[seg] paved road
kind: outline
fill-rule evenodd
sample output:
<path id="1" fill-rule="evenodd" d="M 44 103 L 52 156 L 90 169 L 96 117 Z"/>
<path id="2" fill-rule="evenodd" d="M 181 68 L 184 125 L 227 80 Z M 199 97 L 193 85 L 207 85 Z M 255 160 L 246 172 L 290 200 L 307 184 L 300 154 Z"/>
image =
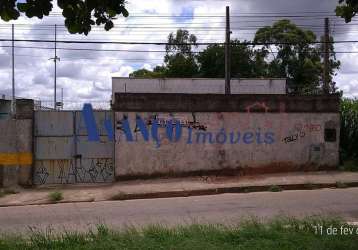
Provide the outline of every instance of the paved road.
<path id="1" fill-rule="evenodd" d="M 349 189 L 328 189 L 309 191 L 288 191 L 276 193 L 223 194 L 223 195 L 143 200 L 78 203 L 0 208 L 0 230 L 8 232 L 28 231 L 30 227 L 41 229 L 51 228 L 55 230 L 63 229 L 70 230 L 83 230 L 100 223 L 105 223 L 113 227 L 121 227 L 131 225 L 142 225 L 150 223 L 161 223 L 170 224 L 200 222 L 225 223 L 234 223 L 247 216 L 257 216 L 263 218 L 269 218 L 279 215 L 302 216 L 311 215 L 326 214 L 340 215 L 348 221 L 358 221 L 358 187 Z"/>

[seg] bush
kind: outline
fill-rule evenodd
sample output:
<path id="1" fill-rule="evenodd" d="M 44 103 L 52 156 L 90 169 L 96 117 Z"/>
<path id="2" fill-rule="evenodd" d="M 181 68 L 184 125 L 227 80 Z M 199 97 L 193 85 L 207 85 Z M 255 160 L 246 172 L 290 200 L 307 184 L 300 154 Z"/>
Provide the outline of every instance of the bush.
<path id="1" fill-rule="evenodd" d="M 346 98 L 341 100 L 341 120 L 340 143 L 340 156 L 342 161 L 349 161 L 354 163 L 358 165 L 358 110 L 358 99 L 348 99 Z"/>
<path id="2" fill-rule="evenodd" d="M 63 196 L 62 192 L 56 191 L 49 193 L 49 197 L 50 201 L 55 202 L 57 202 L 63 200 Z"/>
<path id="3" fill-rule="evenodd" d="M 273 192 L 281 192 L 282 190 L 283 189 L 279 186 L 274 185 L 270 186 L 270 188 L 268 190 L 268 191 Z"/>

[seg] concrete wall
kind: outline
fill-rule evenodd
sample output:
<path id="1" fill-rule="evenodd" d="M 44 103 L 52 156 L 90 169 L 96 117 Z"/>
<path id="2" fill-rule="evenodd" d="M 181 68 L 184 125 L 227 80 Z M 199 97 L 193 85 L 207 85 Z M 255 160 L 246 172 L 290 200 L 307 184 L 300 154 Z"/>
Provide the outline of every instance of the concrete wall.
<path id="1" fill-rule="evenodd" d="M 112 119 L 112 111 L 94 111 L 94 117 L 100 138 L 98 142 L 89 141 L 87 129 L 84 119 L 80 111 L 35 111 L 35 145 L 34 178 L 34 184 L 38 185 L 53 184 L 86 183 L 95 183 L 112 182 L 114 178 L 113 156 L 114 152 L 114 145 L 113 141 L 109 141 L 106 130 L 104 127 L 104 121 L 108 119 Z"/>
<path id="2" fill-rule="evenodd" d="M 199 95 L 186 96 L 178 95 L 170 95 L 163 99 L 162 95 L 130 94 L 118 94 L 115 101 L 116 121 L 116 148 L 115 161 L 117 178 L 159 175 L 178 175 L 202 172 L 220 172 L 224 171 L 239 172 L 244 174 L 251 173 L 332 169 L 338 165 L 339 157 L 339 142 L 340 116 L 338 110 L 339 100 L 337 96 L 325 97 L 291 97 L 283 96 L 276 98 L 268 96 L 255 97 L 249 96 L 236 96 L 226 97 L 226 106 L 222 102 L 222 95 L 213 95 L 209 98 Z M 181 124 L 181 134 L 174 138 L 179 128 L 172 129 L 177 124 Z M 172 137 L 168 137 L 167 131 L 172 131 Z M 146 130 L 141 124 L 141 120 L 146 124 Z M 205 100 L 209 100 L 214 105 L 209 105 Z M 128 130 L 133 137 L 129 138 Z M 170 125 L 172 120 L 174 124 Z"/>
<path id="3" fill-rule="evenodd" d="M 326 142 L 324 136 L 325 128 L 331 124 L 339 131 L 339 114 L 305 114 L 295 113 L 287 114 L 214 113 L 141 113 L 131 112 L 127 113 L 117 112 L 116 121 L 122 120 L 125 114 L 135 129 L 137 115 L 148 121 L 155 116 L 161 121 L 168 121 L 174 119 L 184 124 L 193 124 L 184 126 L 181 137 L 177 142 L 171 142 L 166 135 L 166 130 L 163 125 L 159 130 L 159 143 L 151 137 L 148 142 L 144 141 L 140 129 L 132 133 L 136 141 L 127 142 L 125 134 L 121 129 L 117 129 L 116 166 L 116 172 L 117 176 L 136 175 L 146 175 L 232 169 L 241 170 L 247 168 L 271 168 L 279 170 L 291 170 L 314 166 L 313 170 L 321 166 L 335 167 L 338 163 L 338 151 L 339 145 L 338 134 L 336 142 Z"/>
<path id="4" fill-rule="evenodd" d="M 115 93 L 179 93 L 202 94 L 221 94 L 225 93 L 225 79 L 182 79 L 184 78 L 176 79 L 152 79 L 130 78 L 116 78 L 112 78 L 112 92 Z M 286 79 L 231 79 L 231 88 L 232 94 L 286 94 Z"/>
<path id="5" fill-rule="evenodd" d="M 34 101 L 30 99 L 16 99 L 16 118 L 19 119 L 32 119 L 33 115 L 34 105 Z M 0 99 L 0 119 L 7 119 L 11 118 L 11 100 L 4 99 Z"/>
<path id="6" fill-rule="evenodd" d="M 16 99 L 16 119 L 12 119 L 10 113 L 11 101 L 5 100 L 0 100 L 0 113 L 3 112 L 3 116 L 0 115 L 0 186 L 9 187 L 15 186 L 17 185 L 28 186 L 32 185 L 32 174 L 33 152 L 33 115 L 34 105 L 33 100 L 27 99 Z"/>
<path id="7" fill-rule="evenodd" d="M 6 119 L 10 117 L 11 107 L 11 101 L 5 100 L 4 99 L 0 99 L 0 119 Z"/>
<path id="8" fill-rule="evenodd" d="M 2 178 L 0 178 L 0 183 L 5 187 L 20 185 L 26 186 L 31 185 L 32 181 L 31 170 L 33 154 L 32 153 L 32 120 L 28 119 L 21 120 L 5 119 L 0 121 L 0 170 Z"/>

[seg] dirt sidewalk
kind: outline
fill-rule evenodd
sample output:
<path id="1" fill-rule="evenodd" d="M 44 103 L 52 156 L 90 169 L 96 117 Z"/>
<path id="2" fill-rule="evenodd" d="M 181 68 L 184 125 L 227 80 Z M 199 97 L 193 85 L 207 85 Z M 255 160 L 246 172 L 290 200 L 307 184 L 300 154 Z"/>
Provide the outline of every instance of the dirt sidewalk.
<path id="1" fill-rule="evenodd" d="M 7 190 L 3 191 L 4 196 L 0 198 L 0 206 L 11 206 L 36 205 L 54 203 L 49 197 L 50 192 L 58 191 L 62 193 L 63 198 L 60 202 L 88 202 L 93 201 L 137 199 L 175 197 L 182 197 L 200 195 L 207 195 L 225 193 L 291 190 L 299 190 L 325 188 L 335 188 L 358 187 L 358 173 L 350 172 L 321 172 L 306 172 L 262 175 L 250 176 L 239 176 L 225 177 L 205 176 L 185 178 L 177 178 L 146 180 L 124 181 L 108 184 L 102 184 L 43 186 L 30 189 L 23 189 Z"/>

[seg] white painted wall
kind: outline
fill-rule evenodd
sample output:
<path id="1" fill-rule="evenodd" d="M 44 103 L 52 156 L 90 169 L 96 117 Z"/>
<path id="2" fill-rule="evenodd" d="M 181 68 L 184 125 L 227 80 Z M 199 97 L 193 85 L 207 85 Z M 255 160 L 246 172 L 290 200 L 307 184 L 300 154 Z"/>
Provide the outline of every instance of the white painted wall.
<path id="1" fill-rule="evenodd" d="M 130 78 L 120 78 L 114 77 L 112 80 L 112 92 L 115 93 L 181 93 L 204 94 L 225 94 L 225 79 L 214 79 L 194 78 L 190 79 L 186 78 L 168 79 L 152 79 Z M 232 94 L 286 94 L 286 79 L 231 79 L 231 90 Z"/>
<path id="2" fill-rule="evenodd" d="M 205 171 L 225 169 L 250 169 L 271 168 L 278 171 L 282 168 L 298 170 L 303 166 L 337 166 L 338 162 L 339 136 L 339 114 L 327 113 L 204 113 L 178 113 L 116 112 L 116 144 L 115 151 L 116 175 L 121 176 L 181 173 L 196 171 Z M 170 120 L 174 119 L 184 124 L 181 137 L 176 143 L 167 139 L 165 127 L 159 129 L 159 145 L 152 137 L 152 125 L 148 125 L 150 140 L 145 142 L 142 135 L 136 127 L 136 115 L 147 121 L 152 119 L 153 115 L 157 116 L 158 120 Z M 333 123 L 337 131 L 336 142 L 325 142 L 324 131 L 328 123 Z M 122 125 L 118 123 L 124 116 L 128 118 L 134 141 L 127 141 Z M 197 125 L 190 133 L 187 124 Z M 205 130 L 201 130 L 199 126 L 204 126 Z M 206 141 L 202 142 L 205 133 Z M 208 141 L 211 135 L 213 141 Z M 231 136 L 235 137 L 233 142 Z M 239 135 L 241 140 L 237 141 Z"/>

